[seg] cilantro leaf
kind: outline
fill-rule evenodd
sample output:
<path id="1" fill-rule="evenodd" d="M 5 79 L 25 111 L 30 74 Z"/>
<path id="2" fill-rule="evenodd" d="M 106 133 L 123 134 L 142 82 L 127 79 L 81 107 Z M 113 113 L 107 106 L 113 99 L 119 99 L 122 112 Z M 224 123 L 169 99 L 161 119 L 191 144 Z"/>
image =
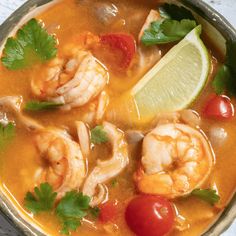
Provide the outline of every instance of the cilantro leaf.
<path id="1" fill-rule="evenodd" d="M 213 205 L 218 202 L 219 202 L 220 198 L 218 194 L 217 196 L 216 190 L 210 189 L 196 189 L 192 191 L 191 195 L 195 196 L 211 204 L 212 205 Z"/>
<path id="2" fill-rule="evenodd" d="M 5 126 L 2 126 L 4 125 L 0 123 L 0 150 L 4 149 L 9 142 L 14 138 L 15 134 L 15 127 L 13 123 L 9 123 Z"/>
<path id="3" fill-rule="evenodd" d="M 183 39 L 182 38 L 186 35 L 193 29 L 197 26 L 195 21 L 184 19 L 180 21 L 166 19 L 161 25 L 161 27 L 163 34 L 169 37 L 174 37 L 178 38 L 177 40 Z"/>
<path id="4" fill-rule="evenodd" d="M 228 86 L 230 80 L 231 74 L 230 70 L 229 69 L 226 65 L 222 65 L 219 69 L 215 78 L 214 79 L 212 84 L 215 91 L 218 95 L 224 93 Z"/>
<path id="5" fill-rule="evenodd" d="M 236 41 L 230 40 L 228 40 L 226 44 L 227 49 L 226 56 L 226 62 L 219 69 L 214 79 L 212 84 L 214 89 L 217 94 L 221 94 L 225 92 L 226 91 L 231 95 L 236 96 Z"/>
<path id="6" fill-rule="evenodd" d="M 184 19 L 195 20 L 195 19 L 193 15 L 189 10 L 184 7 L 181 6 L 181 7 L 174 4 L 170 4 L 166 3 L 159 7 L 159 10 L 161 17 L 169 19 L 171 19 L 175 20 L 180 21 Z"/>
<path id="7" fill-rule="evenodd" d="M 98 218 L 100 214 L 100 209 L 97 207 L 93 207 L 95 208 L 90 208 L 90 212 L 91 214 L 94 218 Z"/>
<path id="8" fill-rule="evenodd" d="M 53 208 L 57 194 L 56 192 L 53 192 L 53 190 L 51 186 L 47 183 L 42 183 L 39 188 L 37 187 L 34 188 L 34 194 L 30 192 L 27 193 L 25 198 L 24 200 L 24 204 L 26 208 L 34 214 L 36 214 L 43 211 L 49 211 Z"/>
<path id="9" fill-rule="evenodd" d="M 56 102 L 41 101 L 43 102 L 37 101 L 30 101 L 26 103 L 25 108 L 26 111 L 37 111 L 46 110 L 55 109 L 63 105 L 64 104 L 54 103 Z"/>
<path id="10" fill-rule="evenodd" d="M 70 233 L 70 231 L 76 231 L 76 230 L 80 225 L 81 227 L 81 223 L 80 220 L 73 218 L 66 218 L 64 219 L 63 220 L 63 226 L 61 230 L 61 234 L 69 235 Z"/>
<path id="11" fill-rule="evenodd" d="M 18 31 L 15 38 L 12 37 L 8 39 L 5 45 L 3 52 L 3 56 L 1 60 L 4 66 L 11 70 L 15 70 L 22 69 L 28 67 L 36 61 L 40 60 L 38 61 L 44 62 L 53 58 L 56 56 L 57 52 L 56 44 L 57 44 L 56 40 L 53 36 L 48 34 L 46 30 L 43 28 L 42 24 L 35 19 L 31 19 L 20 29 Z"/>
<path id="12" fill-rule="evenodd" d="M 104 143 L 108 141 L 108 137 L 106 132 L 104 130 L 103 126 L 96 126 L 95 128 L 91 130 L 91 142 L 94 144 L 99 144 Z"/>
<path id="13" fill-rule="evenodd" d="M 147 46 L 157 44 L 164 44 L 181 40 L 183 38 L 193 29 L 197 26 L 195 21 L 186 19 L 179 21 L 174 20 L 170 19 L 164 19 L 166 20 L 152 22 L 149 28 L 150 29 L 145 30 L 141 40 L 143 44 Z"/>
<path id="14" fill-rule="evenodd" d="M 111 182 L 111 185 L 113 188 L 117 186 L 118 182 L 117 179 L 113 179 Z"/>
<path id="15" fill-rule="evenodd" d="M 69 234 L 70 230 L 74 231 L 81 225 L 81 221 L 83 217 L 85 217 L 88 213 L 89 208 L 90 210 L 89 202 L 90 204 L 90 197 L 86 196 L 81 193 L 77 193 L 76 191 L 70 191 L 72 192 L 67 192 L 66 194 L 61 200 L 56 209 L 56 213 L 57 215 L 60 219 L 63 225 L 61 232 L 64 234 Z"/>

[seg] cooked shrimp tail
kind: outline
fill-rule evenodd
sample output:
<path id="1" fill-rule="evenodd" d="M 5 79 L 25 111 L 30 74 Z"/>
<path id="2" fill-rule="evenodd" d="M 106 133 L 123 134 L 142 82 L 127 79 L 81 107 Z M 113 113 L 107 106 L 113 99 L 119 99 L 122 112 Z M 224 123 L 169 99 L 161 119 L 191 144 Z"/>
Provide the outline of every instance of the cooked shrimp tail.
<path id="1" fill-rule="evenodd" d="M 183 196 L 190 193 L 193 189 L 201 187 L 209 176 L 211 172 L 214 162 L 214 155 L 210 145 L 204 134 L 200 131 L 188 125 L 171 123 L 169 124 L 163 124 L 158 126 L 148 134 L 145 136 L 143 143 L 143 154 L 141 162 L 141 166 L 137 171 L 134 176 L 135 181 L 140 192 L 151 194 L 155 194 L 164 195 L 165 197 L 172 198 Z"/>
<path id="2" fill-rule="evenodd" d="M 38 150 L 40 155 L 46 163 L 46 168 L 41 168 L 41 172 L 37 174 L 38 178 L 38 182 L 46 182 L 50 183 L 58 194 L 58 198 L 63 197 L 65 193 L 74 189 L 79 189 L 81 185 L 84 180 L 86 173 L 86 161 L 82 154 L 79 144 L 72 140 L 66 131 L 53 128 L 49 129 L 45 129 L 39 132 L 36 136 L 36 146 Z"/>

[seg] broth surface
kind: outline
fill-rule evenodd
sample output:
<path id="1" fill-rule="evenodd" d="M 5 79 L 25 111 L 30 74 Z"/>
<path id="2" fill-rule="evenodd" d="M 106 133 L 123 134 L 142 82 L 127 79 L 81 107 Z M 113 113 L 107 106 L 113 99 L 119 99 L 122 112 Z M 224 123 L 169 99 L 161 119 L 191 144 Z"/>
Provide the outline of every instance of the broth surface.
<path id="1" fill-rule="evenodd" d="M 109 1 L 116 5 L 119 11 L 120 22 L 115 22 L 109 27 L 104 26 L 94 15 L 94 9 L 92 5 L 99 1 L 62 0 L 41 14 L 36 17 L 44 22 L 46 28 L 50 33 L 54 33 L 58 39 L 59 56 L 63 56 L 63 49 L 71 40 L 77 34 L 89 31 L 95 34 L 102 34 L 112 32 L 124 32 L 132 34 L 136 39 L 146 17 L 150 10 L 157 7 L 158 1 L 113 0 Z M 212 126 L 224 128 L 228 136 L 225 142 L 219 145 L 211 143 L 215 154 L 215 165 L 210 178 L 203 187 L 207 188 L 214 186 L 218 191 L 221 198 L 220 203 L 214 207 L 194 197 L 173 200 L 178 214 L 185 222 L 182 230 L 175 229 L 168 235 L 173 236 L 189 236 L 200 235 L 212 223 L 227 204 L 235 190 L 236 182 L 236 147 L 234 143 L 236 139 L 236 118 L 226 122 L 202 118 L 201 128 L 208 137 Z M 32 134 L 18 124 L 16 136 L 7 149 L 0 153 L 0 180 L 2 185 L 16 200 L 21 207 L 26 193 L 35 185 L 33 177 L 37 168 L 43 163 L 32 141 Z M 141 157 L 141 144 L 136 145 L 129 145 L 129 156 L 130 162 L 127 168 L 116 179 L 117 183 L 114 187 L 111 181 L 106 184 L 109 190 L 109 199 L 119 201 L 119 215 L 110 227 L 117 227 L 114 235 L 134 235 L 127 226 L 124 217 L 125 208 L 129 201 L 138 194 L 133 181 L 133 174 Z M 25 101 L 33 98 L 30 87 L 30 79 L 36 76 L 41 77 L 45 69 L 45 64 L 35 66 L 30 69 L 15 71 L 8 71 L 1 63 L 0 68 L 0 96 L 19 95 L 23 96 Z M 88 112 L 89 104 L 81 108 L 73 109 L 69 113 L 57 110 L 35 113 L 24 113 L 47 126 L 66 127 L 76 140 L 74 121 L 79 120 Z M 111 98 L 111 102 L 134 85 L 149 68 L 145 68 L 145 71 L 137 72 L 136 68 L 132 68 L 126 73 L 114 70 L 107 65 L 110 76 L 107 91 Z M 55 236 L 60 235 L 60 222 L 52 213 L 41 213 L 33 218 L 47 233 Z M 76 232 L 71 232 L 72 236 L 82 235 L 89 236 L 109 235 L 104 229 L 102 223 L 88 217 L 88 222 L 83 222 Z M 109 147 L 104 146 L 94 148 L 89 158 L 89 172 L 94 168 L 97 158 L 106 159 L 109 155 Z M 201 114 L 204 105 L 208 97 L 213 91 L 209 82 L 202 94 L 191 108 L 195 110 Z M 222 60 L 215 48 L 211 48 L 211 43 L 204 39 L 215 61 L 209 80 L 213 78 Z M 119 128 L 126 129 L 125 124 L 117 124 Z M 102 59 L 104 51 L 96 52 Z M 22 207 L 18 209 L 31 217 Z M 163 54 L 167 51 L 167 47 L 162 47 Z"/>

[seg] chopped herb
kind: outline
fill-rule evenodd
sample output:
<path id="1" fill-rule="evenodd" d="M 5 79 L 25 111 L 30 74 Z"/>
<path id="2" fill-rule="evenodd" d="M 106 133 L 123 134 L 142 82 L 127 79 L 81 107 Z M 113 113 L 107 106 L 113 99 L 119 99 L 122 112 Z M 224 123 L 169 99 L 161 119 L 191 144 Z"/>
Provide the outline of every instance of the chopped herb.
<path id="1" fill-rule="evenodd" d="M 222 94 L 227 91 L 230 95 L 236 96 L 236 41 L 229 40 L 226 44 L 227 49 L 226 56 L 226 62 L 219 69 L 214 79 L 212 84 L 214 89 L 217 94 Z"/>
<path id="2" fill-rule="evenodd" d="M 15 38 L 12 37 L 8 39 L 5 45 L 3 52 L 3 56 L 1 60 L 4 66 L 11 70 L 23 69 L 32 65 L 35 61 L 39 61 L 44 62 L 53 58 L 56 56 L 57 52 L 56 44 L 57 44 L 56 40 L 54 36 L 48 34 L 46 30 L 43 28 L 42 24 L 35 19 L 32 19 L 27 23 L 20 29 L 18 31 Z"/>
<path id="3" fill-rule="evenodd" d="M 27 102 L 25 106 L 25 110 L 30 111 L 39 111 L 46 110 L 55 109 L 63 105 L 64 104 L 59 104 L 59 103 L 43 101 L 44 102 L 36 101 L 30 101 L 28 102 Z"/>
<path id="4" fill-rule="evenodd" d="M 56 213 L 57 215 L 60 219 L 63 225 L 61 232 L 63 234 L 69 234 L 71 230 L 74 231 L 81 225 L 81 221 L 83 217 L 85 217 L 90 209 L 89 205 L 90 201 L 90 197 L 86 196 L 81 193 L 77 193 L 76 191 L 70 191 L 72 192 L 67 192 L 66 194 L 61 200 L 56 209 Z"/>
<path id="5" fill-rule="evenodd" d="M 8 123 L 5 127 L 4 125 L 0 123 L 0 150 L 4 149 L 9 142 L 14 138 L 15 134 L 15 127 L 13 123 Z"/>
<path id="6" fill-rule="evenodd" d="M 183 38 L 192 30 L 197 26 L 195 21 L 186 19 L 179 21 L 174 20 L 170 19 L 167 19 L 162 21 L 163 20 L 156 21 L 151 23 L 149 29 L 145 30 L 141 40 L 143 44 L 147 46 L 151 45 L 160 44 L 164 44 L 181 40 Z"/>
<path id="7" fill-rule="evenodd" d="M 108 137 L 106 132 L 104 130 L 103 126 L 96 126 L 95 128 L 91 130 L 91 142 L 94 144 L 99 144 L 104 143 L 108 141 Z"/>
<path id="8" fill-rule="evenodd" d="M 183 38 L 192 30 L 197 26 L 197 24 L 193 15 L 190 11 L 183 7 L 178 6 L 173 4 L 169 4 L 165 3 L 167 4 L 162 5 L 159 9 L 160 14 L 163 19 L 157 21 L 151 22 L 149 29 L 145 30 L 141 40 L 143 44 L 147 46 L 151 45 L 160 44 L 164 44 L 173 42 L 181 40 Z"/>
<path id="9" fill-rule="evenodd" d="M 195 19 L 191 11 L 190 11 L 184 7 L 181 6 L 181 7 L 174 4 L 170 4 L 166 3 L 159 8 L 159 10 L 161 17 L 169 19 L 171 19 L 175 20 L 180 21 L 184 19 L 195 20 Z"/>
<path id="10" fill-rule="evenodd" d="M 91 199 L 90 197 L 76 191 L 71 191 L 66 193 L 64 197 L 60 200 L 58 205 L 54 209 L 55 205 L 55 201 L 57 194 L 55 191 L 54 193 L 51 185 L 47 183 L 42 183 L 39 188 L 37 187 L 34 188 L 34 193 L 28 192 L 24 200 L 24 206 L 30 211 L 34 214 L 44 211 L 50 211 L 55 209 L 54 213 L 58 216 L 62 224 L 61 234 L 69 235 L 70 231 L 74 231 L 81 225 L 81 221 L 83 217 L 87 216 L 89 214 L 96 218 L 100 215 L 100 210 L 97 206 L 93 208 L 89 206 Z"/>
<path id="11" fill-rule="evenodd" d="M 178 41 L 179 40 L 186 36 L 189 32 L 197 26 L 195 21 L 189 20 L 184 19 L 180 21 L 172 20 L 166 19 L 168 20 L 163 21 L 163 22 L 161 25 L 161 29 L 164 35 L 165 35 L 168 37 L 176 37 Z"/>
<path id="12" fill-rule="evenodd" d="M 93 207 L 95 208 L 90 208 L 90 212 L 91 214 L 94 218 L 98 218 L 100 214 L 100 209 L 97 207 Z"/>
<path id="13" fill-rule="evenodd" d="M 191 195 L 195 196 L 211 204 L 212 205 L 213 205 L 218 202 L 219 202 L 220 198 L 217 194 L 216 190 L 210 189 L 196 189 L 192 191 Z"/>
<path id="14" fill-rule="evenodd" d="M 114 187 L 116 187 L 118 183 L 119 182 L 115 179 L 114 178 L 111 182 L 111 186 Z"/>
<path id="15" fill-rule="evenodd" d="M 229 84 L 230 79 L 231 75 L 231 73 L 229 69 L 226 65 L 222 65 L 219 69 L 216 76 L 213 81 L 213 87 L 215 91 L 218 95 L 223 94 L 226 90 Z"/>
<path id="16" fill-rule="evenodd" d="M 24 204 L 27 209 L 33 213 L 36 214 L 43 211 L 49 211 L 53 208 L 57 194 L 56 192 L 53 192 L 53 190 L 51 186 L 47 183 L 42 183 L 39 188 L 37 187 L 34 188 L 34 194 L 30 192 L 27 193 L 25 198 L 24 200 Z"/>

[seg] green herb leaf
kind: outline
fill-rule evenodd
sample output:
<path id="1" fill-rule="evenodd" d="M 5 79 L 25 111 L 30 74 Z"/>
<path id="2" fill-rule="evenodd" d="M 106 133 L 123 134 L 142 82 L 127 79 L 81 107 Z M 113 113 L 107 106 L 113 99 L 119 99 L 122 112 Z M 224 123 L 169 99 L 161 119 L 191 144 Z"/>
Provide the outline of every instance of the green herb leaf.
<path id="1" fill-rule="evenodd" d="M 55 57 L 57 53 L 56 40 L 53 36 L 48 34 L 46 30 L 43 27 L 36 19 L 32 19 L 27 23 L 20 29 L 18 31 L 15 38 L 12 37 L 7 40 L 5 47 L 3 51 L 3 56 L 1 60 L 4 66 L 11 70 L 16 70 L 25 68 L 31 66 L 35 61 L 39 61 L 44 62 L 51 59 Z"/>
<path id="2" fill-rule="evenodd" d="M 94 218 L 98 218 L 100 214 L 100 209 L 97 207 L 93 207 L 95 208 L 90 208 L 90 212 L 91 214 Z"/>
<path id="3" fill-rule="evenodd" d="M 103 126 L 96 126 L 95 128 L 91 130 L 91 142 L 94 144 L 99 144 L 104 143 L 108 141 L 108 137 L 106 132 L 104 130 Z"/>
<path id="4" fill-rule="evenodd" d="M 61 232 L 64 234 L 69 234 L 70 230 L 74 231 L 81 225 L 81 221 L 83 217 L 84 217 L 88 214 L 88 210 L 90 209 L 89 205 L 91 198 L 80 193 L 75 192 L 77 191 L 70 191 L 72 192 L 67 192 L 66 194 L 61 200 L 56 209 L 56 213 L 59 218 L 60 218 L 63 225 Z"/>
<path id="5" fill-rule="evenodd" d="M 5 126 L 2 126 L 4 125 L 0 123 L 0 150 L 3 150 L 10 141 L 14 138 L 15 134 L 15 127 L 13 123 L 9 123 Z"/>
<path id="6" fill-rule="evenodd" d="M 212 84 L 215 91 L 218 95 L 223 94 L 227 88 L 228 87 L 231 76 L 231 74 L 230 70 L 226 65 L 222 65 L 219 69 L 216 76 L 213 81 L 213 84 Z"/>
<path id="7" fill-rule="evenodd" d="M 57 194 L 56 192 L 53 192 L 53 190 L 51 186 L 47 183 L 42 183 L 39 188 L 37 187 L 34 188 L 34 194 L 30 192 L 27 193 L 25 198 L 24 200 L 24 204 L 26 208 L 34 214 L 36 214 L 43 211 L 49 211 L 53 208 Z"/>
<path id="8" fill-rule="evenodd" d="M 219 69 L 213 81 L 213 87 L 215 91 L 217 94 L 221 94 L 226 91 L 231 95 L 236 96 L 236 41 L 228 40 L 226 44 L 227 49 L 226 56 L 226 61 L 224 65 Z"/>
<path id="9" fill-rule="evenodd" d="M 168 19 L 167 19 L 163 21 L 156 21 L 152 23 L 151 24 L 149 29 L 145 30 L 141 40 L 143 44 L 147 46 L 151 45 L 160 44 L 164 44 L 181 40 L 183 38 L 192 30 L 196 27 L 196 23 L 195 21 L 183 19 L 184 20 L 179 21 Z"/>
<path id="10" fill-rule="evenodd" d="M 189 10 L 184 7 L 181 6 L 181 7 L 174 4 L 170 4 L 166 3 L 159 8 L 159 10 L 161 17 L 169 19 L 171 19 L 175 20 L 180 21 L 184 19 L 195 20 L 194 16 L 193 15 Z"/>
<path id="11" fill-rule="evenodd" d="M 186 36 L 187 34 L 197 26 L 195 21 L 189 20 L 184 19 L 180 21 L 172 20 L 166 19 L 168 20 L 163 21 L 163 22 L 161 25 L 161 29 L 164 35 L 165 35 L 168 37 L 176 37 L 178 41 L 179 40 Z"/>
<path id="12" fill-rule="evenodd" d="M 119 182 L 115 179 L 114 178 L 111 182 L 111 186 L 114 187 L 116 187 L 118 183 Z"/>
<path id="13" fill-rule="evenodd" d="M 63 105 L 64 104 L 59 104 L 59 103 L 43 101 L 44 102 L 36 101 L 30 101 L 26 103 L 25 108 L 26 111 L 39 111 L 46 110 L 55 109 Z"/>
<path id="14" fill-rule="evenodd" d="M 216 190 L 210 189 L 196 189 L 192 191 L 191 195 L 195 196 L 211 204 L 212 205 L 213 205 L 218 202 L 219 202 L 220 198 L 218 194 L 217 196 Z"/>

